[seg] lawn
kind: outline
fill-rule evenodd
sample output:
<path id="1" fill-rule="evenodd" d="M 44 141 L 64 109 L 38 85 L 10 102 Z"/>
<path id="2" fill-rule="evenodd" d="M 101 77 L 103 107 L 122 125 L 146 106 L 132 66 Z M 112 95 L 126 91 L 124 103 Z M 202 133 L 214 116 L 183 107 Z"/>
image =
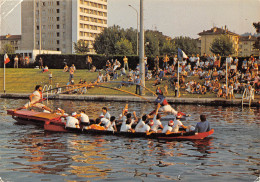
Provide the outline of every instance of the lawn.
<path id="1" fill-rule="evenodd" d="M 40 69 L 22 69 L 6 68 L 6 93 L 31 93 L 34 89 L 35 85 L 40 84 L 43 86 L 45 85 L 49 85 L 49 72 L 42 73 Z M 51 69 L 48 71 L 51 71 L 53 76 L 52 87 L 54 88 L 57 82 L 59 86 L 63 86 L 67 84 L 69 77 L 69 72 L 64 72 L 60 69 Z M 87 70 L 76 70 L 74 74 L 75 85 L 82 79 L 87 81 L 87 83 L 93 82 L 97 77 L 98 72 L 90 72 Z M 88 89 L 87 95 L 129 95 L 127 93 L 105 88 L 96 87 Z M 206 95 L 194 94 L 189 94 L 182 89 L 181 90 L 181 97 L 200 98 L 212 98 L 217 96 L 211 93 L 207 93 Z M 157 88 L 152 86 L 154 79 L 150 79 L 152 80 L 146 81 L 146 87 L 154 92 Z M 0 92 L 3 93 L 3 68 L 0 68 Z M 129 87 L 122 87 L 121 89 L 135 94 L 135 85 L 133 85 Z M 114 87 L 119 87 L 120 83 L 107 83 L 103 86 Z M 201 80 L 197 77 L 187 77 L 186 81 L 193 79 L 202 83 L 204 82 Z M 174 92 L 172 88 L 168 88 L 168 96 L 174 96 Z M 163 86 L 169 83 L 165 79 L 160 86 L 164 92 Z M 146 96 L 152 96 L 152 92 L 146 91 Z M 114 81 L 122 81 L 123 77 L 119 77 L 119 79 Z M 104 73 L 104 71 L 101 72 Z M 124 79 L 127 80 L 127 78 Z"/>

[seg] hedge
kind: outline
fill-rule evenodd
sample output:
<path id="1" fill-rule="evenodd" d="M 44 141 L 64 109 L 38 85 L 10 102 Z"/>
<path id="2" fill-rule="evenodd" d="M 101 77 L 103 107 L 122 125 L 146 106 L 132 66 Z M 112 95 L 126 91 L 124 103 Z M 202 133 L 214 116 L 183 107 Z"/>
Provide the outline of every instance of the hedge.
<path id="1" fill-rule="evenodd" d="M 73 64 L 75 65 L 77 69 L 88 69 L 88 64 L 86 64 L 86 59 L 88 55 L 66 54 L 41 54 L 36 57 L 36 61 L 37 62 L 31 63 L 26 67 L 33 68 L 39 65 L 39 58 L 41 57 L 43 60 L 43 66 L 47 65 L 49 69 L 63 69 L 66 63 L 69 67 Z M 123 57 L 125 56 L 115 56 L 93 55 L 89 55 L 92 59 L 93 60 L 92 64 L 98 69 L 102 69 L 105 67 L 107 59 L 108 60 L 114 60 L 116 59 L 120 61 L 121 65 L 123 65 Z M 139 63 L 139 57 L 137 56 L 127 56 L 128 60 L 128 64 L 130 69 L 135 69 L 137 64 Z M 8 54 L 10 61 L 6 66 L 8 68 L 13 68 L 14 63 L 14 59 L 16 55 L 17 54 Z M 152 69 L 154 66 L 154 57 L 148 57 L 148 61 L 149 69 Z M 242 62 L 245 59 L 249 60 L 249 57 L 238 57 L 239 61 L 238 68 L 241 68 Z M 4 58 L 4 54 L 0 54 L 0 67 L 4 68 L 3 67 Z M 223 64 L 226 58 L 227 57 L 222 57 L 221 60 L 221 65 Z M 162 67 L 163 62 L 161 61 L 164 57 L 160 57 L 160 67 Z M 170 63 L 173 63 L 173 57 L 170 57 Z M 23 66 L 19 60 L 19 68 L 23 67 Z M 18 55 L 17 53 L 18 57 L 20 57 L 19 53 Z"/>

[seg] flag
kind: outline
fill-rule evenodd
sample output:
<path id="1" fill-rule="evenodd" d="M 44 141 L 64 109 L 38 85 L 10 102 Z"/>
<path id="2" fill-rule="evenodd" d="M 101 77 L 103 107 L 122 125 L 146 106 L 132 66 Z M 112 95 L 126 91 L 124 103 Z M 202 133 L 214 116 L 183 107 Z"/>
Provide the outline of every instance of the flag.
<path id="1" fill-rule="evenodd" d="M 184 58 L 188 58 L 188 57 L 179 47 L 178 50 L 178 57 L 179 59 Z"/>
<path id="2" fill-rule="evenodd" d="M 4 58 L 4 64 L 8 64 L 6 63 L 10 62 L 10 60 L 7 54 L 8 53 L 5 53 Z"/>

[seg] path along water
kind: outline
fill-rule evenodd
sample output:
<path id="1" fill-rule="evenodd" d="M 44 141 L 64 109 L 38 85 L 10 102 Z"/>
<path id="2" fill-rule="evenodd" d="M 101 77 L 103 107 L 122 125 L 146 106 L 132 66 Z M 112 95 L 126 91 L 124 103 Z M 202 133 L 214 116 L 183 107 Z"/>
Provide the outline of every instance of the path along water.
<path id="1" fill-rule="evenodd" d="M 17 108 L 26 102 L 26 100 L 12 99 L 0 99 L 0 180 L 5 182 L 10 181 L 20 182 L 35 181 L 124 181 L 172 181 L 176 180 L 187 181 L 254 181 L 259 177 L 260 151 L 260 112 L 259 108 L 239 108 L 235 107 L 180 105 L 174 106 L 178 109 L 192 115 L 184 124 L 186 125 L 190 124 L 195 125 L 199 118 L 200 113 L 206 114 L 215 132 L 210 138 L 200 141 L 173 141 L 169 142 L 137 138 L 131 139 L 122 137 L 110 136 L 99 136 L 56 133 L 45 133 L 42 129 L 35 126 L 16 124 L 12 117 L 6 114 L 6 109 Z M 97 117 L 101 112 L 102 106 L 107 106 L 112 115 L 118 116 L 125 103 L 119 102 L 49 101 L 49 105 L 56 108 L 59 107 L 64 108 L 68 113 L 82 109 L 86 109 L 91 118 Z M 150 104 L 129 102 L 129 112 L 136 110 L 138 115 L 152 110 L 154 106 Z"/>

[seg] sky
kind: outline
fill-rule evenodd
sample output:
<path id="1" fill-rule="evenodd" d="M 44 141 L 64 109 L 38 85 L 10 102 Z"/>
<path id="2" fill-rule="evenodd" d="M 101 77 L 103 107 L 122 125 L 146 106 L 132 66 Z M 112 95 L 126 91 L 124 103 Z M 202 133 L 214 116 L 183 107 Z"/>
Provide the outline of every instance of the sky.
<path id="1" fill-rule="evenodd" d="M 195 38 L 199 38 L 198 34 L 204 30 L 208 30 L 215 26 L 220 28 L 226 25 L 229 30 L 240 35 L 247 32 L 254 34 L 255 30 L 251 23 L 260 21 L 260 0 L 143 0 L 144 4 L 144 28 L 146 29 L 157 30 L 170 37 L 185 36 Z M 128 5 L 130 5 L 136 9 L 139 15 L 140 0 L 108 0 L 108 26 L 117 25 L 123 28 L 128 28 L 132 27 L 136 29 L 137 25 L 137 14 L 135 10 Z M 19 2 L 19 0 L 0 0 L 0 17 L 1 23 L 0 30 L 0 34 L 4 35 L 8 33 L 13 34 L 21 34 L 21 12 Z M 9 11 L 10 13 L 6 16 Z"/>

